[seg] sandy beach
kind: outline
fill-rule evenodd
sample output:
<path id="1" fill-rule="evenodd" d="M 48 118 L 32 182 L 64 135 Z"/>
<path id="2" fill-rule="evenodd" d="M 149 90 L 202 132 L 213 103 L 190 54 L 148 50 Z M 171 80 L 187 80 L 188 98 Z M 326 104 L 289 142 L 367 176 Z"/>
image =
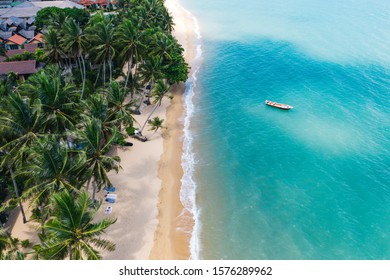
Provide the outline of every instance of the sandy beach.
<path id="1" fill-rule="evenodd" d="M 103 252 L 103 259 L 181 259 L 190 259 L 189 241 L 192 224 L 191 215 L 183 209 L 180 199 L 181 178 L 183 173 L 181 165 L 183 122 L 183 94 L 186 87 L 182 84 L 171 87 L 172 100 L 165 99 L 154 115 L 164 119 L 165 129 L 154 134 L 145 129 L 143 134 L 150 139 L 146 142 L 141 142 L 134 139 L 128 139 L 135 145 L 130 148 L 119 148 L 114 152 L 120 156 L 122 169 L 118 174 L 112 173 L 110 178 L 116 188 L 117 200 L 115 204 L 103 203 L 97 218 L 107 217 L 108 216 L 117 218 L 117 222 L 108 229 L 105 237 L 115 242 L 117 247 L 114 252 Z M 174 18 L 175 26 L 174 34 L 185 50 L 186 60 L 189 64 L 195 55 L 195 51 L 192 46 L 193 36 L 193 22 L 185 10 L 174 0 L 166 0 L 165 5 Z M 141 110 L 142 114 L 135 117 L 140 127 L 154 106 L 142 106 Z M 112 206 L 112 213 L 106 214 L 104 210 L 108 206 Z M 103 198 L 104 192 L 99 194 Z"/>

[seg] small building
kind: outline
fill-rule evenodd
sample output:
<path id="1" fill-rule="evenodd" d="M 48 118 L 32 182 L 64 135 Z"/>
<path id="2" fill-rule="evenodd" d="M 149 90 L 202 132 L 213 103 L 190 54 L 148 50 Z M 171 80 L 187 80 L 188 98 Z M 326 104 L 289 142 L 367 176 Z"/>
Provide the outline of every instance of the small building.
<path id="1" fill-rule="evenodd" d="M 29 42 L 29 44 L 38 44 L 39 47 L 42 47 L 44 42 L 43 39 L 43 34 L 41 33 L 37 33 Z"/>
<path id="2" fill-rule="evenodd" d="M 36 73 L 38 71 L 37 64 L 36 60 L 28 60 L 26 61 L 2 62 L 0 64 L 0 76 L 5 76 L 12 72 L 18 75 L 20 81 L 23 82 L 27 79 L 29 75 Z"/>
<path id="3" fill-rule="evenodd" d="M 6 49 L 9 50 L 21 49 L 23 44 L 25 44 L 27 41 L 28 40 L 24 37 L 17 34 L 15 34 L 9 38 L 8 39 L 5 44 Z"/>

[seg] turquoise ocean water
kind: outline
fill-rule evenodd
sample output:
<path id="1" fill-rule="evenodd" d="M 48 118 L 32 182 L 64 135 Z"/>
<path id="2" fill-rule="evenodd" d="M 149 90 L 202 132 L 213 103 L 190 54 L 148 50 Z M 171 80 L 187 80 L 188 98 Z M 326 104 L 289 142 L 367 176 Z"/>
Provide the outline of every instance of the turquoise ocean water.
<path id="1" fill-rule="evenodd" d="M 390 15 L 390 2 L 386 0 L 212 0 L 181 0 L 182 5 L 198 20 L 201 37 L 198 48 L 203 63 L 188 85 L 185 151 L 183 158 L 185 174 L 183 181 L 184 196 L 192 196 L 196 223 L 191 244 L 193 258 L 208 259 L 390 259 Z M 265 106 L 266 98 L 295 106 L 292 111 L 283 111 Z"/>

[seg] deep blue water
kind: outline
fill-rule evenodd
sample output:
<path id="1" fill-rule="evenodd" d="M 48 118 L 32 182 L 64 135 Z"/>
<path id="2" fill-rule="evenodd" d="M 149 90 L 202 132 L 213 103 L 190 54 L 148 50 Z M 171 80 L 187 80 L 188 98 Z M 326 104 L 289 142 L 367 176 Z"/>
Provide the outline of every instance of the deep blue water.
<path id="1" fill-rule="evenodd" d="M 389 111 L 390 71 L 390 5 L 383 1 L 297 1 L 221 1 L 186 1 L 182 4 L 198 18 L 202 36 L 203 62 L 200 70 L 193 100 L 194 108 L 190 129 L 194 136 L 193 147 L 195 158 L 196 203 L 200 213 L 198 223 L 201 229 L 196 233 L 200 247 L 197 258 L 206 259 L 390 259 L 390 115 Z M 289 104 L 295 107 L 289 111 L 283 111 L 264 105 L 266 99 Z"/>

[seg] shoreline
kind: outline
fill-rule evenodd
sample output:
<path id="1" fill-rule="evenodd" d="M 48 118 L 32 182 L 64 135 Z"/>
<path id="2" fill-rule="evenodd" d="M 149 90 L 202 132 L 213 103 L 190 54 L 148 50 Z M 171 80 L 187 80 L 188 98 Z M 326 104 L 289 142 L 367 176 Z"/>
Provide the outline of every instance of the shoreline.
<path id="1" fill-rule="evenodd" d="M 173 86 L 171 90 L 174 96 L 171 105 L 167 108 L 166 119 L 166 123 L 168 128 L 164 136 L 164 150 L 159 163 L 159 177 L 162 181 L 161 191 L 159 195 L 158 212 L 158 225 L 155 233 L 154 244 L 150 254 L 149 259 L 157 260 L 161 259 L 170 260 L 187 260 L 191 258 L 191 253 L 190 242 L 194 225 L 194 219 L 192 215 L 183 205 L 181 199 L 181 193 L 183 173 L 182 162 L 183 151 L 184 123 L 185 109 L 184 105 L 186 86 L 183 84 Z M 193 44 L 195 38 L 194 23 L 187 13 L 177 0 L 166 0 L 164 4 L 173 18 L 175 24 L 173 34 L 184 49 L 184 55 L 187 62 L 191 67 L 196 55 L 196 50 Z M 193 70 L 194 69 L 190 69 L 190 76 Z"/>

